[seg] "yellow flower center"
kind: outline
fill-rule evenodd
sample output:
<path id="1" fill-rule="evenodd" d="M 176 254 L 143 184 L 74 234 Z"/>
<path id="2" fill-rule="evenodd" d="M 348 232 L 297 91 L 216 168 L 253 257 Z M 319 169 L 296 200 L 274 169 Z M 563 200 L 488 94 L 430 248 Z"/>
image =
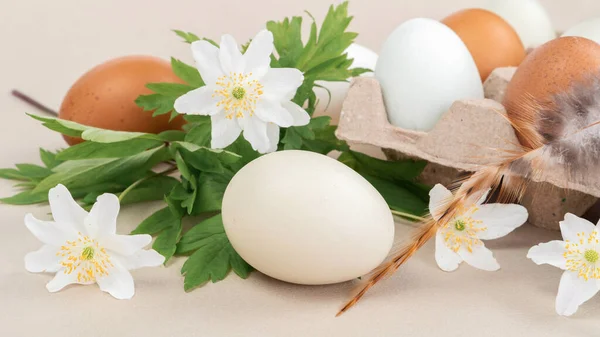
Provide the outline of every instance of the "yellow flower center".
<path id="1" fill-rule="evenodd" d="M 216 82 L 217 87 L 212 96 L 220 98 L 217 106 L 223 108 L 227 119 L 249 117 L 253 116 L 256 109 L 256 104 L 263 92 L 263 87 L 257 80 L 252 78 L 252 73 L 245 74 L 239 73 L 232 73 L 221 77 Z"/>
<path id="2" fill-rule="evenodd" d="M 578 241 L 574 242 L 566 240 L 566 246 L 563 255 L 566 261 L 566 266 L 567 270 L 577 273 L 577 275 L 587 281 L 588 279 L 600 280 L 600 241 L 598 237 L 598 232 L 594 231 L 589 234 L 582 232 L 577 233 Z"/>
<path id="3" fill-rule="evenodd" d="M 465 248 L 468 252 L 472 252 L 474 247 L 479 245 L 483 245 L 482 241 L 478 238 L 477 233 L 484 231 L 488 228 L 482 226 L 482 221 L 473 219 L 471 215 L 479 209 L 475 206 L 467 208 L 463 207 L 459 207 L 457 211 L 457 215 L 441 229 L 445 243 L 449 248 L 455 252 L 458 252 L 461 248 Z"/>
<path id="4" fill-rule="evenodd" d="M 82 252 L 82 257 L 86 260 L 92 260 L 94 256 L 94 251 L 93 247 L 87 246 L 89 247 L 85 247 Z"/>
<path id="5" fill-rule="evenodd" d="M 88 236 L 79 233 L 78 238 L 72 241 L 68 241 L 62 246 L 56 255 L 62 257 L 60 263 L 64 268 L 63 273 L 68 274 L 77 273 L 77 281 L 80 283 L 90 283 L 96 281 L 97 277 L 109 275 L 108 268 L 114 266 L 109 256 L 104 248 L 100 246 L 98 242 Z"/>
<path id="6" fill-rule="evenodd" d="M 232 90 L 232 94 L 235 99 L 240 100 L 244 97 L 246 92 L 244 88 L 242 87 L 236 87 Z"/>
<path id="7" fill-rule="evenodd" d="M 461 231 L 465 230 L 466 226 L 466 223 L 462 220 L 457 220 L 454 225 L 456 230 L 459 231 Z"/>
<path id="8" fill-rule="evenodd" d="M 595 263 L 597 262 L 599 258 L 599 254 L 597 251 L 593 250 L 589 249 L 591 250 L 586 250 L 584 254 L 584 258 L 589 262 L 591 263 Z"/>

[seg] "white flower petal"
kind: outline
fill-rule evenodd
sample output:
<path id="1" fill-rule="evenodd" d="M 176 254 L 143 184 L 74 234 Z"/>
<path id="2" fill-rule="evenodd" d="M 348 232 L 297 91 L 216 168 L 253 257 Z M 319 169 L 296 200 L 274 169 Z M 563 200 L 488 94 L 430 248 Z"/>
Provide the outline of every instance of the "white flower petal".
<path id="1" fill-rule="evenodd" d="M 211 147 L 214 149 L 221 149 L 226 147 L 233 143 L 239 136 L 241 132 L 241 128 L 235 118 L 231 118 L 229 119 L 225 117 L 225 113 L 221 111 L 221 113 L 211 116 L 212 127 L 211 134 Z"/>
<path id="2" fill-rule="evenodd" d="M 281 127 L 289 127 L 293 125 L 294 121 L 293 117 L 288 110 L 283 108 L 281 104 L 277 101 L 266 99 L 261 99 L 257 104 L 255 112 L 256 116 L 260 118 L 263 122 L 270 122 L 276 124 Z"/>
<path id="3" fill-rule="evenodd" d="M 108 276 L 99 277 L 96 281 L 102 291 L 107 292 L 114 297 L 118 299 L 131 299 L 135 292 L 133 278 L 129 271 L 123 266 L 119 262 L 115 261 L 114 263 L 115 267 L 108 269 Z"/>
<path id="4" fill-rule="evenodd" d="M 282 104 L 283 108 L 287 109 L 288 112 L 292 115 L 293 119 L 292 126 L 300 126 L 307 125 L 310 121 L 310 115 L 303 108 L 296 104 L 290 101 L 284 101 Z"/>
<path id="5" fill-rule="evenodd" d="M 528 213 L 526 208 L 522 206 L 514 204 L 486 204 L 478 207 L 478 210 L 471 215 L 474 220 L 480 220 L 486 228 L 486 230 L 478 233 L 478 238 L 485 240 L 490 240 L 502 237 L 508 234 L 518 227 L 525 223 L 528 217 Z"/>
<path id="6" fill-rule="evenodd" d="M 271 146 L 267 133 L 266 128 L 266 123 L 258 118 L 254 117 L 245 117 L 243 118 L 238 118 L 238 122 L 241 124 L 243 131 L 244 129 L 243 135 L 246 140 L 251 144 L 252 148 L 260 153 L 267 153 Z"/>
<path id="7" fill-rule="evenodd" d="M 54 246 L 44 245 L 39 250 L 32 252 L 28 253 L 25 257 L 25 267 L 27 271 L 32 272 L 56 272 L 62 268 L 60 262 L 62 257 L 57 256 L 58 248 Z"/>
<path id="8" fill-rule="evenodd" d="M 129 256 L 119 256 L 118 258 L 123 267 L 128 270 L 132 270 L 141 268 L 146 267 L 154 267 L 159 266 L 163 264 L 165 260 L 164 256 L 163 256 L 154 250 L 150 249 L 151 250 L 141 250 Z"/>
<path id="9" fill-rule="evenodd" d="M 49 292 L 56 292 L 71 284 L 78 284 L 77 279 L 77 273 L 75 272 L 68 274 L 61 270 L 61 271 L 57 272 L 52 280 L 46 284 L 46 287 Z"/>
<path id="10" fill-rule="evenodd" d="M 245 60 L 242 55 L 234 38 L 230 35 L 223 35 L 221 40 L 219 52 L 219 57 L 222 70 L 225 74 L 234 73 L 243 73 L 245 69 Z"/>
<path id="11" fill-rule="evenodd" d="M 429 194 L 430 196 L 429 209 L 432 216 L 436 221 L 440 219 L 443 214 L 447 205 L 447 203 L 451 201 L 453 197 L 452 192 L 440 184 L 436 184 L 430 191 Z"/>
<path id="12" fill-rule="evenodd" d="M 273 34 L 267 30 L 261 30 L 252 40 L 248 48 L 243 56 L 245 60 L 246 73 L 252 73 L 254 77 L 259 79 L 263 77 L 269 69 L 271 60 L 270 57 L 274 49 L 273 38 Z"/>
<path id="13" fill-rule="evenodd" d="M 71 226 L 75 231 L 87 234 L 84 224 L 84 220 L 88 214 L 73 198 L 71 194 L 67 188 L 61 184 L 49 190 L 49 194 L 48 194 L 51 211 L 55 222 L 66 225 Z"/>
<path id="14" fill-rule="evenodd" d="M 559 315 L 570 316 L 576 312 L 580 305 L 592 298 L 599 290 L 598 283 L 593 280 L 586 281 L 582 278 L 578 277 L 576 273 L 568 271 L 565 271 L 561 278 L 556 301 L 556 311 Z"/>
<path id="15" fill-rule="evenodd" d="M 116 234 L 116 229 L 117 219 L 120 208 L 120 203 L 118 197 L 113 194 L 106 193 L 99 196 L 98 197 L 89 214 L 86 218 L 85 223 L 89 227 L 88 230 L 94 237 L 98 235 L 101 236 Z"/>
<path id="16" fill-rule="evenodd" d="M 219 59 L 219 48 L 206 41 L 202 40 L 200 41 L 196 41 L 191 44 L 192 55 L 196 62 L 196 66 L 204 82 L 209 85 L 213 85 L 217 82 L 218 78 L 224 75 Z"/>
<path id="17" fill-rule="evenodd" d="M 270 144 L 270 148 L 267 151 L 267 153 L 274 152 L 276 151 L 279 143 L 280 135 L 280 127 L 273 123 L 268 123 L 267 126 L 267 135 L 269 139 Z"/>
<path id="18" fill-rule="evenodd" d="M 563 239 L 576 242 L 579 241 L 579 236 L 578 238 L 577 233 L 583 232 L 588 234 L 595 230 L 596 227 L 590 222 L 584 219 L 578 217 L 568 212 L 565 216 L 564 220 L 559 223 Z"/>
<path id="19" fill-rule="evenodd" d="M 218 98 L 213 96 L 213 90 L 208 86 L 204 86 L 190 91 L 176 99 L 174 105 L 175 110 L 179 113 L 184 114 L 207 115 L 214 115 L 222 110 L 217 106 Z"/>
<path id="20" fill-rule="evenodd" d="M 443 237 L 442 231 L 438 231 L 436 235 L 435 255 L 435 259 L 440 269 L 444 271 L 449 272 L 456 270 L 462 261 L 462 259 L 459 254 L 450 249 L 446 244 Z"/>
<path id="21" fill-rule="evenodd" d="M 500 266 L 494 257 L 492 252 L 483 245 L 474 245 L 471 252 L 470 252 L 464 248 L 461 248 L 458 253 L 464 261 L 475 268 L 487 271 L 495 271 L 501 268 Z"/>
<path id="22" fill-rule="evenodd" d="M 27 214 L 24 219 L 25 225 L 37 239 L 46 244 L 57 247 L 64 245 L 66 241 L 77 237 L 77 232 L 71 227 L 62 223 L 51 222 L 38 220 L 31 214 Z"/>
<path id="23" fill-rule="evenodd" d="M 566 260 L 563 255 L 565 251 L 566 242 L 562 241 L 555 240 L 545 243 L 541 243 L 537 245 L 530 248 L 528 252 L 527 257 L 528 258 L 538 265 L 544 264 L 548 264 L 566 270 Z"/>
<path id="24" fill-rule="evenodd" d="M 106 249 L 121 255 L 128 256 L 132 255 L 146 246 L 151 243 L 152 239 L 151 235 L 143 234 L 137 235 L 111 235 L 104 237 L 100 239 L 100 244 Z"/>
<path id="25" fill-rule="evenodd" d="M 288 101 L 293 98 L 298 88 L 302 84 L 304 77 L 300 70 L 293 68 L 271 68 L 260 81 L 263 86 L 265 95 L 272 99 L 282 101 Z"/>

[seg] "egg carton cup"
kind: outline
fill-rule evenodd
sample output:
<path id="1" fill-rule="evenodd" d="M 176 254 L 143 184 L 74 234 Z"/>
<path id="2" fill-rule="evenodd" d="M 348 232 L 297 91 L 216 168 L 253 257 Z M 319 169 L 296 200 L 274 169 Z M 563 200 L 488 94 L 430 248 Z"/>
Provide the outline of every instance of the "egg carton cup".
<path id="1" fill-rule="evenodd" d="M 344 103 L 336 136 L 353 144 L 362 144 L 380 147 L 389 160 L 411 159 L 426 160 L 428 164 L 417 180 L 430 185 L 438 183 L 448 185 L 465 172 L 473 172 L 484 166 L 497 162 L 505 150 L 517 150 L 519 142 L 513 128 L 506 118 L 506 110 L 501 103 L 507 86 L 517 68 L 497 68 L 488 78 L 484 84 L 485 99 L 456 101 L 429 132 L 425 132 L 403 129 L 389 123 L 380 85 L 375 78 L 354 78 Z M 531 182 L 521 203 L 529 210 L 529 222 L 536 226 L 555 230 L 559 229 L 559 223 L 567 212 L 580 216 L 595 204 L 600 194 L 600 177 L 589 177 L 589 181 L 583 183 L 569 182 L 559 170 L 551 170 L 542 177 Z"/>

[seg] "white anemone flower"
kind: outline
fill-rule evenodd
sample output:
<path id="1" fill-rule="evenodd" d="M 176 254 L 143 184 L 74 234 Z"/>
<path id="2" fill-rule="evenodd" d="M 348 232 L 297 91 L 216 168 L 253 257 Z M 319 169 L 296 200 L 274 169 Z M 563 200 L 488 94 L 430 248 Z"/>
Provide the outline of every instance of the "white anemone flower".
<path id="1" fill-rule="evenodd" d="M 524 223 L 528 217 L 528 212 L 523 206 L 512 204 L 482 204 L 488 195 L 484 195 L 478 202 L 470 207 L 459 208 L 455 217 L 444 226 L 439 229 L 436 234 L 435 255 L 436 261 L 441 270 L 448 271 L 455 271 L 463 261 L 472 266 L 481 270 L 492 271 L 498 270 L 500 267 L 490 250 L 486 248 L 482 240 L 491 240 L 505 236 Z M 453 197 L 452 192 L 438 183 L 430 192 L 430 201 L 429 208 L 434 219 L 439 220 L 442 216 L 441 207 L 449 202 Z"/>
<path id="2" fill-rule="evenodd" d="M 578 310 L 579 306 L 593 297 L 600 289 L 600 237 L 599 228 L 588 221 L 567 212 L 564 219 L 559 224 L 564 241 L 556 240 L 534 246 L 529 251 L 527 257 L 537 264 L 548 264 L 565 270 L 561 278 L 555 305 L 556 312 L 560 315 L 571 316 Z"/>
<path id="3" fill-rule="evenodd" d="M 99 197 L 89 213 L 79 206 L 65 186 L 59 185 L 49 191 L 49 201 L 54 221 L 40 221 L 31 214 L 25 215 L 25 224 L 32 234 L 44 244 L 39 250 L 30 253 L 25 256 L 25 267 L 30 272 L 42 272 L 55 273 L 54 277 L 45 287 L 51 292 L 56 292 L 71 284 L 90 284 L 97 283 L 100 289 L 118 299 L 130 299 L 134 294 L 134 282 L 129 270 L 145 267 L 160 266 L 164 261 L 164 257 L 155 251 L 142 249 L 152 240 L 151 235 L 116 235 L 116 222 L 120 207 L 118 198 L 112 194 L 104 194 Z"/>
<path id="4" fill-rule="evenodd" d="M 280 127 L 301 126 L 309 123 L 310 117 L 304 109 L 291 101 L 304 78 L 301 72 L 294 68 L 270 68 L 270 61 L 274 46 L 272 33 L 264 29 L 252 40 L 245 53 L 241 53 L 235 40 L 231 35 L 223 35 L 219 48 L 206 41 L 196 41 L 191 44 L 192 53 L 199 71 L 206 85 L 185 94 L 176 100 L 174 106 L 176 111 L 183 114 L 210 115 L 212 123 L 212 148 L 224 148 L 234 142 L 242 131 L 245 139 L 260 153 L 264 153 L 276 151 L 279 140 Z"/>

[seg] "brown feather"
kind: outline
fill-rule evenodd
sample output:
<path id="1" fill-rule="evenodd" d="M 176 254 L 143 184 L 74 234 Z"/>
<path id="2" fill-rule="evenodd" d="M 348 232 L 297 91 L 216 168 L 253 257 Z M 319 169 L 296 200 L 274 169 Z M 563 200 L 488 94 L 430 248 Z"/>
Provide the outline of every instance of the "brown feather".
<path id="1" fill-rule="evenodd" d="M 552 102 L 539 102 L 529 96 L 518 104 L 532 112 L 515 117 L 510 120 L 522 144 L 522 151 L 498 151 L 505 154 L 497 164 L 487 166 L 457 182 L 453 198 L 435 211 L 443 213 L 437 222 L 431 215 L 426 216 L 412 241 L 407 245 L 392 253 L 390 258 L 369 275 L 366 282 L 346 305 L 338 312 L 337 316 L 343 314 L 356 304 L 375 284 L 394 273 L 430 239 L 435 236 L 438 229 L 443 227 L 453 220 L 459 207 L 469 206 L 476 202 L 489 190 L 498 190 L 498 202 L 519 202 L 522 198 L 529 182 L 533 179 L 541 179 L 546 169 L 563 169 L 567 175 L 573 179 L 581 178 L 592 168 L 597 169 L 600 165 L 600 133 L 596 127 L 600 123 L 600 77 L 594 77 L 572 87 L 570 92 L 553 96 Z"/>

